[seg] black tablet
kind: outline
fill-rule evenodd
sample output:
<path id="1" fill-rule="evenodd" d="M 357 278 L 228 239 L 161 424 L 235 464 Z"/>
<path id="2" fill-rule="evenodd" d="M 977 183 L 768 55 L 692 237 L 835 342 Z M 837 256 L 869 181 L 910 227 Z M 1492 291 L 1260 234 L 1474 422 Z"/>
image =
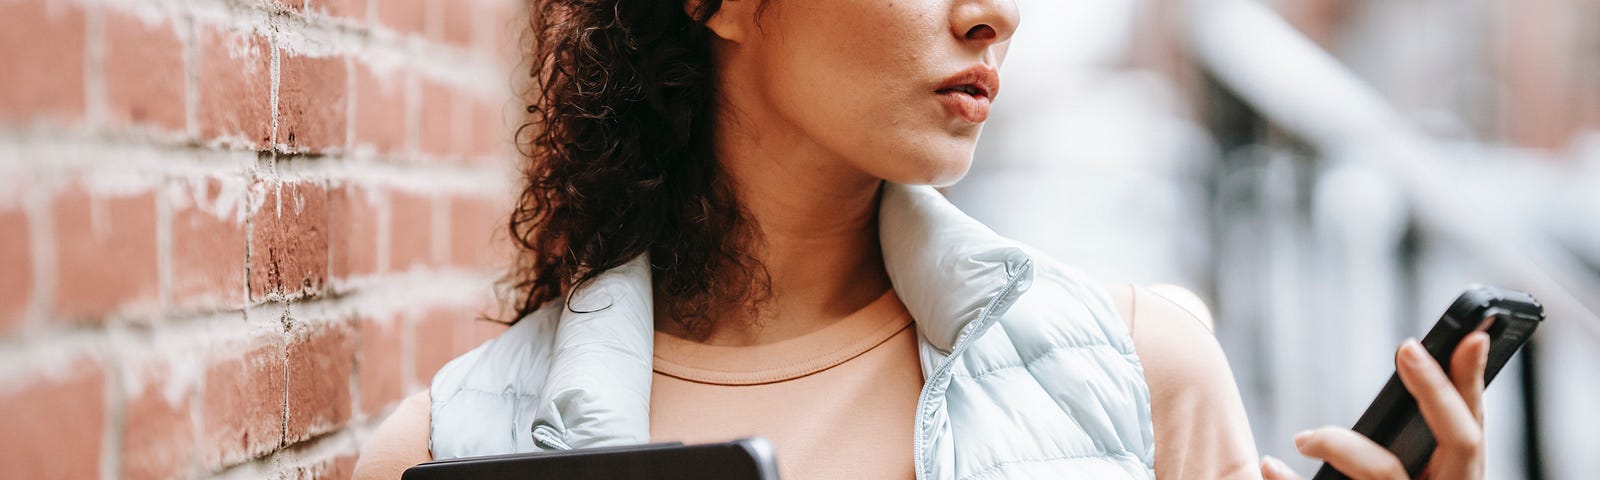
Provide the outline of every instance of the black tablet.
<path id="1" fill-rule="evenodd" d="M 690 445 L 667 443 L 461 458 L 428 462 L 411 467 L 404 472 L 401 480 L 468 479 L 495 480 L 500 479 L 537 480 L 614 479 L 650 480 L 724 479 L 731 480 L 775 480 L 779 478 L 771 444 L 760 438 L 750 438 L 721 443 Z"/>

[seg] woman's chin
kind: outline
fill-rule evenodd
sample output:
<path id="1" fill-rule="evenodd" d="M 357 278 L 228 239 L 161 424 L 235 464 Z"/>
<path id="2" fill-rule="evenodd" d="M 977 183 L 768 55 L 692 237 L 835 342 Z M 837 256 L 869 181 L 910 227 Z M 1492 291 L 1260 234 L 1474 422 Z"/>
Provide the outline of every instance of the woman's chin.
<path id="1" fill-rule="evenodd" d="M 912 169 L 880 177 L 889 182 L 911 185 L 929 185 L 937 187 L 943 187 L 956 183 L 965 176 L 971 165 L 971 157 L 967 156 L 956 159 L 936 159 L 915 165 Z"/>

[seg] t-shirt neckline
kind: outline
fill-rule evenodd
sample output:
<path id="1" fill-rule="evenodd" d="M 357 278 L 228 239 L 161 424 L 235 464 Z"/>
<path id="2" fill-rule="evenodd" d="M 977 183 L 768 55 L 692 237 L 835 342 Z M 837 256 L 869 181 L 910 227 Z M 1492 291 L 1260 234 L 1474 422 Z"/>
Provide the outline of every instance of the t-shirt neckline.
<path id="1" fill-rule="evenodd" d="M 788 381 L 814 374 L 842 364 L 875 348 L 905 329 L 913 326 L 912 318 L 893 290 L 889 289 L 877 299 L 833 324 L 800 336 L 766 344 L 745 346 L 707 345 L 657 331 L 654 335 L 654 372 L 692 382 L 720 385 L 755 385 Z"/>

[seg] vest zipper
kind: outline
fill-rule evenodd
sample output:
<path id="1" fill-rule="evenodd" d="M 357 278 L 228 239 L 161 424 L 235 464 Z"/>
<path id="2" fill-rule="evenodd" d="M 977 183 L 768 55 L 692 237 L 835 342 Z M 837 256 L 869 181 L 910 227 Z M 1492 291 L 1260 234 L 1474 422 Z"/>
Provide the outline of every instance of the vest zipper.
<path id="1" fill-rule="evenodd" d="M 563 436 L 555 428 L 545 424 L 535 424 L 532 429 L 532 436 L 535 444 L 548 450 L 570 450 L 573 448 L 563 440 Z"/>
<path id="2" fill-rule="evenodd" d="M 917 480 L 927 480 L 929 475 L 926 456 L 924 450 L 929 423 L 931 388 L 945 382 L 945 378 L 949 375 L 955 359 L 964 352 L 971 342 L 975 332 L 985 331 L 993 321 L 993 313 L 1000 304 L 1006 301 L 1024 280 L 1031 277 L 1033 262 L 1030 257 L 1010 278 L 994 298 L 981 310 L 979 316 L 962 329 L 948 356 L 936 367 L 933 377 L 927 380 L 919 395 L 916 430 L 913 441 L 915 473 Z"/>

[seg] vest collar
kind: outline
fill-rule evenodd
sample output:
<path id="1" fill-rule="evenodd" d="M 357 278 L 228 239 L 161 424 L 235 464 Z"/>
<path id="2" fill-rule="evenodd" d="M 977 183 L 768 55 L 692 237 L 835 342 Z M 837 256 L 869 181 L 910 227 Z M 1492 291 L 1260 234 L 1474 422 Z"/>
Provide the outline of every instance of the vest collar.
<path id="1" fill-rule="evenodd" d="M 647 258 L 643 254 L 624 265 L 605 272 L 568 295 L 557 326 L 549 376 L 541 388 L 540 402 L 532 427 L 535 442 L 545 449 L 567 449 L 647 443 L 650 375 L 653 358 L 653 323 L 651 276 Z M 914 319 L 923 342 L 939 351 L 949 355 L 963 336 L 975 338 L 994 322 L 976 320 L 1000 317 L 1032 281 L 1031 259 L 1018 244 L 1002 237 L 960 211 L 933 188 L 885 183 L 880 201 L 879 234 L 886 268 L 892 284 Z"/>
<path id="2" fill-rule="evenodd" d="M 922 338 L 935 349 L 948 355 L 963 335 L 978 337 L 991 322 L 973 322 L 984 316 L 999 317 L 1032 282 L 1031 258 L 1019 244 L 1001 236 L 962 212 L 932 187 L 885 183 L 879 213 L 879 235 L 886 267 L 892 284 L 914 318 Z M 970 325 L 980 327 L 964 333 Z"/>

